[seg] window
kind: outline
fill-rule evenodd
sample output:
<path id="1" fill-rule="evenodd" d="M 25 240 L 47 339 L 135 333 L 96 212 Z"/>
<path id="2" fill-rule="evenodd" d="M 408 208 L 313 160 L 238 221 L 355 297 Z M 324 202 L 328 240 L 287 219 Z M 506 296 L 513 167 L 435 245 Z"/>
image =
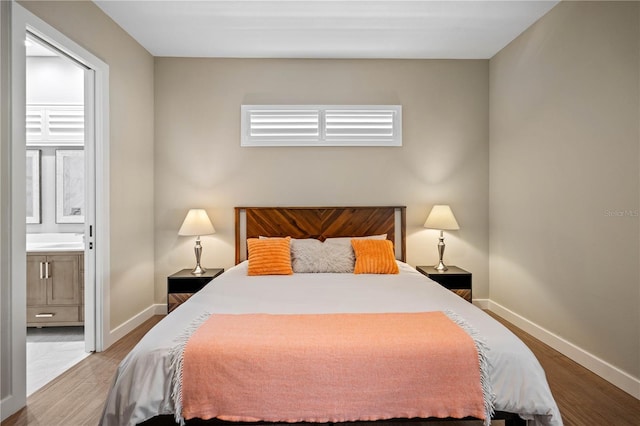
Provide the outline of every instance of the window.
<path id="1" fill-rule="evenodd" d="M 31 104 L 27 106 L 26 124 L 27 128 L 27 145 L 84 145 L 84 107 L 81 105 L 33 105 Z"/>
<path id="2" fill-rule="evenodd" d="M 260 146 L 402 146 L 402 107 L 398 105 L 356 105 L 241 105 L 241 146 L 253 147 Z"/>

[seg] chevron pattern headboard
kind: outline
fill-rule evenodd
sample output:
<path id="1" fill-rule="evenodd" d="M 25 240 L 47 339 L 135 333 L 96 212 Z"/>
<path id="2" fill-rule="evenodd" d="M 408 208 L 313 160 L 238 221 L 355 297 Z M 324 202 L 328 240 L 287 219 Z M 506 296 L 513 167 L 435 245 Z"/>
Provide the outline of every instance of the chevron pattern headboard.
<path id="1" fill-rule="evenodd" d="M 290 236 L 294 238 L 316 238 L 322 240 L 331 237 L 365 236 L 370 235 L 387 234 L 387 239 L 391 240 L 396 248 L 396 257 L 404 262 L 406 258 L 406 206 L 379 206 L 377 207 L 235 207 L 236 264 L 246 259 L 246 238 L 255 238 L 261 236 L 279 237 Z"/>

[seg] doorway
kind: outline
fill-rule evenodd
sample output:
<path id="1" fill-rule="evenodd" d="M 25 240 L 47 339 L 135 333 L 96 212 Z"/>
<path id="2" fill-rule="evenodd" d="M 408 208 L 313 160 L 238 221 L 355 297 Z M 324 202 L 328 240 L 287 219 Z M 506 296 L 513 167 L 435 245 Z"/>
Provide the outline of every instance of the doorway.
<path id="1" fill-rule="evenodd" d="M 27 397 L 86 357 L 93 348 L 91 344 L 93 331 L 89 329 L 85 336 L 85 287 L 95 287 L 93 277 L 84 274 L 84 258 L 94 252 L 85 249 L 84 234 L 85 199 L 93 199 L 94 182 L 87 182 L 85 162 L 85 146 L 94 144 L 92 134 L 85 134 L 85 74 L 87 68 L 29 32 L 25 40 L 26 54 L 26 220 L 27 225 L 26 242 L 27 270 L 26 280 L 27 302 Z"/>
<path id="2" fill-rule="evenodd" d="M 6 317 L 7 325 L 2 333 L 3 344 L 0 350 L 3 381 L 1 390 L 0 411 L 3 419 L 26 405 L 26 269 L 26 167 L 26 55 L 25 40 L 28 34 L 39 39 L 85 67 L 84 133 L 95 142 L 84 146 L 87 182 L 95 182 L 93 191 L 85 191 L 84 237 L 85 241 L 84 274 L 93 284 L 84 287 L 84 324 L 86 351 L 103 351 L 105 337 L 109 335 L 109 225 L 109 67 L 100 59 L 15 2 L 1 2 L 3 22 L 10 15 L 10 27 L 3 25 L 3 29 L 9 28 L 9 46 L 1 45 L 0 54 L 9 61 L 8 71 L 3 70 L 3 93 L 10 93 L 0 101 L 0 112 L 8 113 L 9 133 L 2 132 L 3 176 L 7 176 L 8 186 L 2 188 L 2 202 L 11 212 L 1 220 L 3 264 L 7 266 L 0 275 L 8 287 L 8 297 L 2 299 L 3 325 Z"/>

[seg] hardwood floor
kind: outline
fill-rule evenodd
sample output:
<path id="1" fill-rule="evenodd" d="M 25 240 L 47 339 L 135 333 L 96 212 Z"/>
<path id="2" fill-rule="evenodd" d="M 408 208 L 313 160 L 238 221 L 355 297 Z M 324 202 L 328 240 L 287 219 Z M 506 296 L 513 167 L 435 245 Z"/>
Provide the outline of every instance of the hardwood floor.
<path id="1" fill-rule="evenodd" d="M 102 412 L 104 402 L 115 372 L 119 363 L 148 330 L 160 320 L 163 316 L 155 316 L 103 352 L 92 354 L 63 374 L 30 396 L 27 400 L 27 406 L 3 422 L 1 426 L 74 426 L 97 425 Z"/>
<path id="2" fill-rule="evenodd" d="M 41 389 L 28 398 L 26 407 L 3 422 L 1 426 L 73 426 L 96 425 L 100 417 L 104 401 L 117 366 L 121 360 L 148 330 L 160 320 L 162 316 L 155 316 L 104 352 L 93 354 Z M 640 424 L 640 401 L 622 391 L 501 318 L 491 314 L 510 329 L 528 345 L 538 358 L 545 369 L 550 387 L 562 414 L 565 426 L 636 426 Z M 452 422 L 443 422 L 446 426 L 466 425 L 475 425 L 479 422 Z"/>
<path id="3" fill-rule="evenodd" d="M 640 426 L 640 401 L 606 381 L 590 371 L 496 315 L 487 312 L 516 334 L 534 353 L 545 370 L 548 382 L 555 400 L 560 410 L 565 426 Z"/>

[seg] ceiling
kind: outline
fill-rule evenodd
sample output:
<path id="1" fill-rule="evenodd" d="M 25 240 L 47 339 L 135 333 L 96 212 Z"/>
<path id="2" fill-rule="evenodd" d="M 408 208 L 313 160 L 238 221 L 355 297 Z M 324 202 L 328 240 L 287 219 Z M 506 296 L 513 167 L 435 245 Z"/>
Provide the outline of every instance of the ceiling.
<path id="1" fill-rule="evenodd" d="M 212 0 L 202 1 L 178 0 L 127 1 L 93 0 L 98 6 L 154 56 L 187 57 L 272 58 L 416 58 L 489 59 L 558 3 L 558 1 L 526 0 L 492 1 L 481 0 L 461 1 L 449 0 L 441 1 L 419 0 L 402 1 L 384 0 L 236 0 L 232 1 Z"/>

